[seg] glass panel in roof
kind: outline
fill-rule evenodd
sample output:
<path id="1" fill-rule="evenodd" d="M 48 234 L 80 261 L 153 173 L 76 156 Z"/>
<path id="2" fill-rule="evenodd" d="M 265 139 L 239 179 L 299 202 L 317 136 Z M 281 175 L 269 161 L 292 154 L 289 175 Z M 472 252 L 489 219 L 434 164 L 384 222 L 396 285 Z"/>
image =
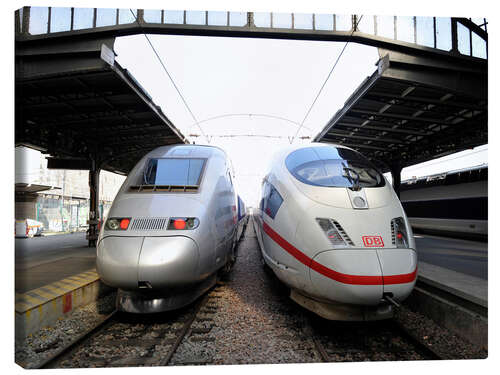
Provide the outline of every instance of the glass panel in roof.
<path id="1" fill-rule="evenodd" d="M 256 27 L 264 27 L 269 28 L 271 24 L 271 14 L 267 12 L 255 12 L 254 15 L 254 23 Z"/>
<path id="2" fill-rule="evenodd" d="M 144 13 L 144 21 L 150 23 L 161 23 L 161 10 L 146 10 L 145 8 Z"/>
<path id="3" fill-rule="evenodd" d="M 175 11 L 165 10 L 164 13 L 164 23 L 167 24 L 183 24 L 184 22 L 184 11 Z"/>
<path id="4" fill-rule="evenodd" d="M 226 26 L 227 24 L 227 12 L 221 11 L 209 11 L 208 14 L 208 25 L 221 26 Z"/>
<path id="5" fill-rule="evenodd" d="M 96 27 L 111 26 L 116 25 L 116 9 L 108 9 L 98 8 L 97 11 Z"/>
<path id="6" fill-rule="evenodd" d="M 316 14 L 315 17 L 315 29 L 318 30 L 326 30 L 333 31 L 333 25 L 334 15 L 332 14 Z"/>
<path id="7" fill-rule="evenodd" d="M 377 35 L 388 38 L 393 39 L 394 39 L 394 17 L 392 16 L 377 16 Z"/>
<path id="8" fill-rule="evenodd" d="M 203 11 L 186 11 L 186 24 L 199 25 L 205 25 L 205 12 Z"/>
<path id="9" fill-rule="evenodd" d="M 119 9 L 118 22 L 120 24 L 127 24 L 132 23 L 136 21 L 136 18 L 133 16 L 138 14 L 136 9 Z"/>
<path id="10" fill-rule="evenodd" d="M 312 22 L 313 18 L 312 14 L 294 14 L 294 28 L 297 29 L 312 29 Z"/>
<path id="11" fill-rule="evenodd" d="M 443 50 L 450 51 L 452 47 L 451 34 L 451 18 L 436 17 L 436 47 Z"/>
<path id="12" fill-rule="evenodd" d="M 397 16 L 396 20 L 397 40 L 403 41 L 411 43 L 415 43 L 415 31 L 414 18 L 405 16 L 406 17 Z"/>
<path id="13" fill-rule="evenodd" d="M 358 15 L 358 30 L 364 33 L 374 35 L 374 16 L 370 15 Z"/>
<path id="14" fill-rule="evenodd" d="M 470 47 L 470 32 L 468 28 L 464 26 L 460 23 L 457 23 L 457 33 L 458 45 L 458 49 L 460 53 L 465 55 L 469 55 L 471 54 Z"/>
<path id="15" fill-rule="evenodd" d="M 486 59 L 487 57 L 487 46 L 486 41 L 479 36 L 475 33 L 473 31 L 472 36 L 472 56 Z"/>
<path id="16" fill-rule="evenodd" d="M 29 33 L 33 35 L 42 34 L 47 33 L 48 29 L 48 7 L 31 7 L 30 11 L 29 28 Z"/>
<path id="17" fill-rule="evenodd" d="M 434 47 L 434 32 L 433 17 L 416 17 L 417 35 L 417 39 L 416 43 L 423 46 Z"/>
<path id="18" fill-rule="evenodd" d="M 348 31 L 352 30 L 352 19 L 351 15 L 335 15 L 335 21 L 336 21 L 335 25 L 336 31 Z"/>
<path id="19" fill-rule="evenodd" d="M 23 9 L 25 8 L 21 7 L 18 12 L 19 19 L 18 19 L 20 27 L 20 31 L 23 32 L 22 28 L 23 26 Z"/>
<path id="20" fill-rule="evenodd" d="M 65 7 L 53 7 L 51 10 L 51 20 L 50 31 L 53 32 L 69 31 L 71 28 L 71 8 Z"/>
<path id="21" fill-rule="evenodd" d="M 292 26 L 292 17 L 291 13 L 273 13 L 273 28 L 291 28 Z"/>
<path id="22" fill-rule="evenodd" d="M 97 10 L 96 27 L 98 27 L 111 26 L 116 24 L 116 9 L 108 9 L 98 8 Z"/>
<path id="23" fill-rule="evenodd" d="M 247 12 L 230 12 L 230 26 L 245 26 L 247 23 Z"/>

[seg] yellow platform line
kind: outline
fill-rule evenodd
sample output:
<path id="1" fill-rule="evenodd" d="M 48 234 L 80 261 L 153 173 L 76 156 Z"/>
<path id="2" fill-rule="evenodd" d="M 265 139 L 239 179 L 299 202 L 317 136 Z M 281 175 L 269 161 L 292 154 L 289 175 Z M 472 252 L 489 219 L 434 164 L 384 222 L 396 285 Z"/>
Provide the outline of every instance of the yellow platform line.
<path id="1" fill-rule="evenodd" d="M 80 287 L 81 283 L 79 283 L 66 279 L 64 279 L 57 282 L 64 285 L 64 284 L 68 285 L 73 288 L 76 287 Z"/>
<path id="2" fill-rule="evenodd" d="M 15 293 L 15 307 L 16 311 L 26 311 L 50 301 L 72 292 L 100 279 L 95 270 L 90 270 L 61 280 L 24 293 Z"/>

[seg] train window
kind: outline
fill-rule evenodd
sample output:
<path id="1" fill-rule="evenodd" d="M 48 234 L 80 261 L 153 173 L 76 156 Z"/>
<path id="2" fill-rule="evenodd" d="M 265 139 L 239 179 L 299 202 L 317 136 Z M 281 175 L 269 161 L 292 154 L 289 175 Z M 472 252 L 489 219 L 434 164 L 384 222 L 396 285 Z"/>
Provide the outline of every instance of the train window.
<path id="1" fill-rule="evenodd" d="M 264 206 L 265 206 L 264 212 L 273 219 L 274 219 L 283 201 L 282 197 L 273 185 L 269 184 L 270 188 L 268 197 L 265 200 Z"/>
<path id="2" fill-rule="evenodd" d="M 264 181 L 262 187 L 262 191 L 260 205 L 260 210 L 263 211 L 264 211 L 265 203 L 268 197 L 270 190 L 270 186 L 268 182 L 266 181 Z"/>
<path id="3" fill-rule="evenodd" d="M 325 146 L 326 147 L 300 149 L 291 153 L 286 159 L 285 164 L 292 175 L 300 181 L 304 183 L 317 186 L 334 187 L 352 187 L 357 184 L 362 187 L 381 187 L 385 185 L 385 180 L 382 175 L 367 159 L 357 152 L 348 149 Z"/>
<path id="4" fill-rule="evenodd" d="M 205 159 L 171 158 L 160 158 L 158 159 L 150 159 L 144 172 L 143 183 L 147 185 L 177 185 L 181 186 L 198 185 L 200 184 L 201 175 L 205 161 Z"/>

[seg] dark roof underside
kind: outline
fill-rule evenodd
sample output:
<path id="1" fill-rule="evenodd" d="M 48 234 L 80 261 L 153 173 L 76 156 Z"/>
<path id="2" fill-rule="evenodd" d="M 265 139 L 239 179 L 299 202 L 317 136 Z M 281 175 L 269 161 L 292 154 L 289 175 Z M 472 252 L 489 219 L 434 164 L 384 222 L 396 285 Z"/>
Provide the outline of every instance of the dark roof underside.
<path id="1" fill-rule="evenodd" d="M 97 155 L 102 168 L 123 173 L 127 173 L 144 154 L 156 147 L 169 144 L 185 143 L 184 137 L 153 102 L 149 96 L 127 71 L 115 62 L 114 66 L 104 66 L 83 71 L 79 70 L 62 74 L 52 74 L 16 81 L 16 145 L 22 144 L 40 149 L 54 157 L 76 162 L 90 160 L 90 155 Z"/>

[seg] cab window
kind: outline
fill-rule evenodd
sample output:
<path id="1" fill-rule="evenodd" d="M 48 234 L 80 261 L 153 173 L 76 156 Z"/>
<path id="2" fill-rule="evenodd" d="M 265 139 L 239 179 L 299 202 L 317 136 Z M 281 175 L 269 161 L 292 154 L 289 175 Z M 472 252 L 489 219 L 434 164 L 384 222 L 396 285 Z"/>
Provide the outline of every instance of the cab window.
<path id="1" fill-rule="evenodd" d="M 316 186 L 333 187 L 351 187 L 358 185 L 361 187 L 381 187 L 385 185 L 385 180 L 383 176 L 369 160 L 359 153 L 355 151 L 347 149 L 328 146 L 322 147 L 311 147 L 297 150 L 293 152 L 286 158 L 285 163 L 290 173 L 297 179 L 303 183 Z"/>
<path id="2" fill-rule="evenodd" d="M 199 185 L 203 168 L 206 159 L 172 158 L 156 158 L 154 159 L 150 159 L 145 168 L 143 176 L 143 184 L 148 185 L 178 185 L 182 186 Z"/>

